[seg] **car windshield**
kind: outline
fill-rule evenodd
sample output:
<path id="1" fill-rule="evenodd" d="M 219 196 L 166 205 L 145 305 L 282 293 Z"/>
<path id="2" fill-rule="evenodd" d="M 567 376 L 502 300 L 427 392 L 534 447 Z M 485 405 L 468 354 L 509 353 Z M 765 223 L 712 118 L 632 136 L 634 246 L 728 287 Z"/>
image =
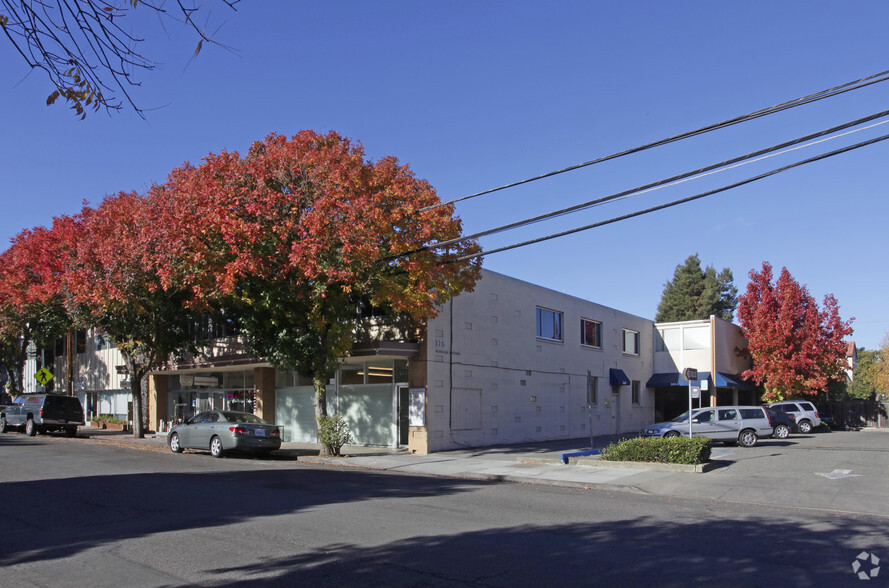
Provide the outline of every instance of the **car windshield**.
<path id="1" fill-rule="evenodd" d="M 681 414 L 673 419 L 672 418 L 672 422 L 687 422 L 688 420 L 688 411 L 686 411 Z"/>

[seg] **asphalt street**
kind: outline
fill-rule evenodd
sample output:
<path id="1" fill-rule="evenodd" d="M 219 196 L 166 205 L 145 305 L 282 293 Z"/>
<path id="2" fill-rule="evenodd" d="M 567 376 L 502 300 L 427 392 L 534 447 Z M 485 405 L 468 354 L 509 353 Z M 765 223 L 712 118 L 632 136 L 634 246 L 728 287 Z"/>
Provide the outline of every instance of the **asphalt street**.
<path id="1" fill-rule="evenodd" d="M 889 434 L 862 432 L 841 432 L 798 436 L 787 441 L 765 441 L 754 449 L 716 448 L 714 471 L 695 474 L 552 463 L 570 444 L 537 444 L 419 456 L 375 448 L 349 448 L 351 457 L 318 462 L 317 448 L 289 445 L 275 459 L 211 458 L 207 452 L 170 453 L 161 439 L 132 440 L 121 436 L 67 437 L 0 435 L 0 483 L 5 505 L 0 534 L 0 586 L 148 586 L 281 584 L 470 586 L 639 585 L 836 586 L 860 582 L 857 571 L 874 572 L 872 558 L 889 557 L 889 519 L 882 504 L 889 474 L 885 447 Z M 586 484 L 558 480 L 559 475 L 586 476 Z"/>

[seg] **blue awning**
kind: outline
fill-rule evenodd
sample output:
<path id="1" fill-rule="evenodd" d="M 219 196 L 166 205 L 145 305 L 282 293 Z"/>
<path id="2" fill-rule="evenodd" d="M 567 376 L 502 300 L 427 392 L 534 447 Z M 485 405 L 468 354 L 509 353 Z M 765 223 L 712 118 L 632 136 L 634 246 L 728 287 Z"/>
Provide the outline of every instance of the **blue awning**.
<path id="1" fill-rule="evenodd" d="M 630 380 L 627 376 L 623 370 L 615 368 L 610 368 L 609 374 L 610 384 L 613 386 L 623 386 L 630 385 Z"/>
<path id="2" fill-rule="evenodd" d="M 755 387 L 753 383 L 742 379 L 739 375 L 734 375 L 717 371 L 712 378 L 710 372 L 698 372 L 698 382 L 705 380 L 709 380 L 711 385 L 717 387 L 724 387 L 740 389 L 754 389 Z M 656 373 L 647 381 L 646 387 L 651 388 L 688 387 L 689 383 L 680 372 L 669 372 L 667 373 Z"/>
<path id="3" fill-rule="evenodd" d="M 678 387 L 683 387 L 687 388 L 689 385 L 689 381 L 685 379 L 681 373 L 675 372 L 669 372 L 667 373 L 656 373 L 649 379 L 646 385 L 649 388 Z M 698 382 L 706 380 L 710 380 L 710 372 L 698 372 Z"/>
<path id="4" fill-rule="evenodd" d="M 728 387 L 740 389 L 754 389 L 755 387 L 753 382 L 742 379 L 740 375 L 736 375 L 719 372 L 716 372 L 715 385 L 719 387 Z"/>
<path id="5" fill-rule="evenodd" d="M 651 388 L 659 388 L 663 387 L 680 386 L 679 381 L 682 380 L 682 376 L 677 371 L 672 373 L 656 373 L 647 382 L 646 387 Z"/>

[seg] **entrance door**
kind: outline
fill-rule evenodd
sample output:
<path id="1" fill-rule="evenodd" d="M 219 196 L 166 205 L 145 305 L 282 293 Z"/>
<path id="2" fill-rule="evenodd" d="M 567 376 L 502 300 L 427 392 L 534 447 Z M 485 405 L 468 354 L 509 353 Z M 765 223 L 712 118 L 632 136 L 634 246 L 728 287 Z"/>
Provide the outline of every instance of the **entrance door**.
<path id="1" fill-rule="evenodd" d="M 405 446 L 409 444 L 409 420 L 410 398 L 408 386 L 398 386 L 397 394 L 398 396 L 398 409 L 397 413 L 398 427 L 398 443 Z"/>
<path id="2" fill-rule="evenodd" d="M 613 385 L 613 389 L 616 391 L 612 396 L 612 429 L 611 433 L 614 435 L 621 433 L 620 414 L 620 398 L 619 387 Z"/>
<path id="3" fill-rule="evenodd" d="M 213 390 L 210 392 L 211 396 L 210 408 L 217 410 L 224 410 L 228 407 L 225 406 L 225 394 L 220 390 Z"/>

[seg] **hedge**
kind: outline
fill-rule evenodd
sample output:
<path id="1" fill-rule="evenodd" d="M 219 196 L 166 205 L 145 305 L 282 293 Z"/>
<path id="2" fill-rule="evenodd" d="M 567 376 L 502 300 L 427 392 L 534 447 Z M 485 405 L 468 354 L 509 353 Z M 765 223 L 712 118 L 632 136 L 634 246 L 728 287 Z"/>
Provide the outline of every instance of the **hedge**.
<path id="1" fill-rule="evenodd" d="M 711 454 L 712 440 L 708 437 L 698 436 L 690 439 L 685 437 L 661 438 L 634 438 L 611 444 L 603 449 L 601 455 L 601 460 L 618 461 L 653 462 L 684 464 L 700 464 L 708 462 Z"/>

